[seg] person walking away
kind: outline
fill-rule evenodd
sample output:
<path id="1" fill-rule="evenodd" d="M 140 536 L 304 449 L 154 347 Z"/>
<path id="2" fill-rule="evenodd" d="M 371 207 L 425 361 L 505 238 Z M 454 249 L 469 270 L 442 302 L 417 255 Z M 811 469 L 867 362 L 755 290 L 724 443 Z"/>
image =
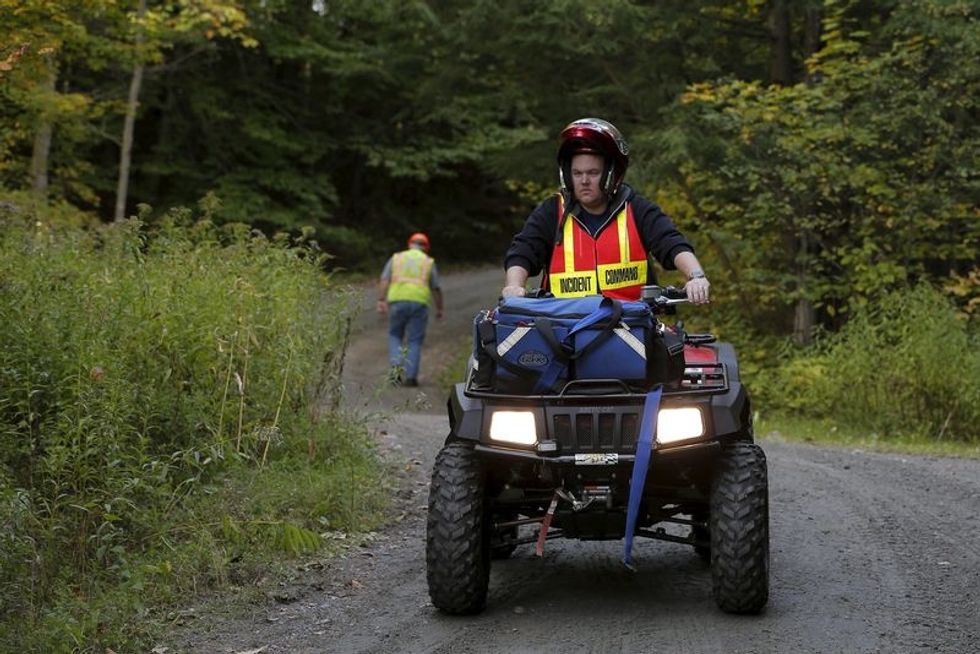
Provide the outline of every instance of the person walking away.
<path id="1" fill-rule="evenodd" d="M 380 277 L 377 310 L 382 315 L 387 314 L 389 318 L 389 359 L 393 383 L 414 387 L 418 385 L 421 350 L 425 337 L 430 303 L 435 305 L 437 319 L 443 318 L 443 298 L 439 283 L 438 273 L 434 259 L 428 255 L 430 244 L 428 237 L 423 233 L 413 233 L 408 240 L 408 249 L 394 254 L 387 262 Z"/>
<path id="2" fill-rule="evenodd" d="M 660 207 L 639 195 L 623 181 L 629 162 L 629 147 L 617 128 L 607 121 L 595 118 L 584 118 L 571 123 L 560 133 L 558 153 L 559 192 L 545 200 L 529 215 L 521 231 L 514 237 L 505 257 L 505 282 L 501 293 L 503 297 L 524 296 L 527 277 L 546 271 L 541 286 L 557 297 L 579 297 L 598 294 L 621 300 L 638 300 L 642 285 L 656 283 L 648 258 L 656 259 L 665 269 L 678 269 L 685 275 L 687 296 L 693 303 L 708 303 L 710 285 L 691 245 Z"/>

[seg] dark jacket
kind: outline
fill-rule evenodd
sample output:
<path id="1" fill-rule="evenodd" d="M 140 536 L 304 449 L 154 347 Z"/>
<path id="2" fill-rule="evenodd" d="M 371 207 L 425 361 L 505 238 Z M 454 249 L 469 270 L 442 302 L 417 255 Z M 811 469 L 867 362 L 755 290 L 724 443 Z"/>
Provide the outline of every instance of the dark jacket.
<path id="1" fill-rule="evenodd" d="M 620 209 L 624 202 L 631 202 L 637 227 L 648 253 L 666 269 L 675 269 L 673 261 L 677 254 L 684 251 L 694 252 L 694 248 L 680 232 L 660 207 L 634 192 L 629 186 L 623 185 L 610 203 L 607 212 L 601 216 L 588 215 L 579 205 L 574 208 L 575 215 L 580 216 L 580 223 L 595 237 L 599 231 Z M 558 225 L 558 196 L 552 196 L 536 207 L 528 217 L 522 229 L 514 238 L 505 256 L 505 269 L 517 265 L 527 269 L 532 277 L 537 275 L 548 265 L 556 240 Z"/>

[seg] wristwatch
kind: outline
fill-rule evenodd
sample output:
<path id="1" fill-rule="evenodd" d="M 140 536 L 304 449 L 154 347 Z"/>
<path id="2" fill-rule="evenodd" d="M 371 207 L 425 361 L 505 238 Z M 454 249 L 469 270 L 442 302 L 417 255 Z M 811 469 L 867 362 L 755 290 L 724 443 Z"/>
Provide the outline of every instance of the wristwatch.
<path id="1" fill-rule="evenodd" d="M 688 280 L 691 280 L 701 278 L 705 278 L 706 276 L 703 270 L 698 269 L 691 272 L 688 276 Z"/>

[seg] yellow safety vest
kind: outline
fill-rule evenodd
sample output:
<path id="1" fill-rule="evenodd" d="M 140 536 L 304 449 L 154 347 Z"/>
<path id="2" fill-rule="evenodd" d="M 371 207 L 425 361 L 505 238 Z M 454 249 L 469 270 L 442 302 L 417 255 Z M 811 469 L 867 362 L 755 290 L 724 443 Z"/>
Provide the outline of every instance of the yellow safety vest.
<path id="1" fill-rule="evenodd" d="M 431 302 L 430 275 L 435 260 L 420 250 L 412 248 L 392 255 L 391 276 L 386 298 L 388 302 L 409 301 L 427 304 Z"/>

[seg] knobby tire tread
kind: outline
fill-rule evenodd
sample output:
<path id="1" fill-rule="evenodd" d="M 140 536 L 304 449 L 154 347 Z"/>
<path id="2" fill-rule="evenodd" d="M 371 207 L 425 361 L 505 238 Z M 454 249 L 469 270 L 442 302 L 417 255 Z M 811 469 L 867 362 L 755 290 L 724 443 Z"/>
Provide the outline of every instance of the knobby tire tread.
<path id="1" fill-rule="evenodd" d="M 449 614 L 473 614 L 482 611 L 486 604 L 490 564 L 489 524 L 485 505 L 483 472 L 479 461 L 471 445 L 464 443 L 449 443 L 438 453 L 433 470 L 429 499 L 426 546 L 427 578 L 430 597 L 435 607 Z"/>
<path id="2" fill-rule="evenodd" d="M 737 443 L 723 453 L 718 474 L 712 491 L 710 524 L 711 548 L 711 565 L 714 597 L 719 608 L 728 613 L 753 614 L 760 613 L 768 601 L 769 585 L 769 523 L 767 467 L 765 454 L 758 445 L 751 443 Z"/>

